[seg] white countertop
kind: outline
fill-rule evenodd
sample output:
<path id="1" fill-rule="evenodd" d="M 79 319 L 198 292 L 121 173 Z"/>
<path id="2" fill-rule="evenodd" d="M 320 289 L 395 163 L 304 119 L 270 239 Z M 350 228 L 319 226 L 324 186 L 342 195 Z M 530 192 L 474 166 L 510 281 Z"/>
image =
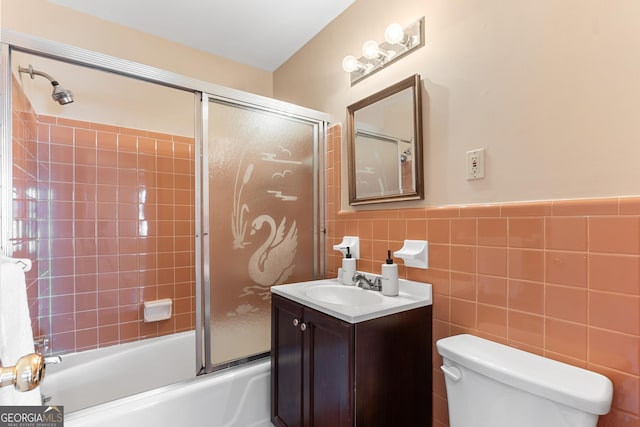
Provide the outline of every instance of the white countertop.
<path id="1" fill-rule="evenodd" d="M 350 323 L 357 323 L 424 306 L 432 305 L 432 285 L 425 283 L 407 280 L 399 278 L 399 296 L 383 296 L 379 291 L 365 290 L 359 290 L 363 292 L 372 292 L 382 297 L 379 303 L 364 305 L 351 305 L 335 304 L 315 299 L 306 293 L 313 288 L 323 286 L 338 286 L 355 287 L 347 285 L 343 285 L 336 279 L 324 279 L 319 280 L 280 285 L 271 287 L 271 292 Z M 374 274 L 364 273 L 369 277 L 374 277 Z"/>

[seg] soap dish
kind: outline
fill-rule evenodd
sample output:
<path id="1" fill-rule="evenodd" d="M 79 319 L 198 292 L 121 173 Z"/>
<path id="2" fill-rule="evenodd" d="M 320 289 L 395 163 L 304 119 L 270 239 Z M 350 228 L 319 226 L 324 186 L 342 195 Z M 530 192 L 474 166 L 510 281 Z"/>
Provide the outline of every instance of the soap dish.
<path id="1" fill-rule="evenodd" d="M 154 322 L 168 319 L 171 317 L 172 307 L 172 300 L 168 298 L 167 299 L 163 299 L 144 302 L 144 322 Z"/>
<path id="2" fill-rule="evenodd" d="M 403 259 L 406 266 L 411 267 L 424 269 L 428 269 L 428 241 L 416 240 L 404 240 L 404 246 L 399 250 L 394 252 L 395 257 Z"/>

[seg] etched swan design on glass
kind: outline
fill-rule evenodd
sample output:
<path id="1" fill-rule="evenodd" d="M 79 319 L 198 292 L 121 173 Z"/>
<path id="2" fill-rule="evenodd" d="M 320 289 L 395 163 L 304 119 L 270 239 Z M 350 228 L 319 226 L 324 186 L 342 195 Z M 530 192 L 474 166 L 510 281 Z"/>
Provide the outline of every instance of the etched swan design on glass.
<path id="1" fill-rule="evenodd" d="M 235 179 L 232 219 L 233 249 L 241 249 L 248 245 L 244 240 L 246 232 L 247 221 L 244 220 L 244 214 L 249 212 L 249 208 L 247 204 L 241 202 L 242 198 L 242 192 L 249 181 L 252 175 L 255 166 L 251 163 L 246 168 L 241 182 L 239 185 L 239 176 L 241 168 L 239 165 Z"/>
<path id="2" fill-rule="evenodd" d="M 291 274 L 295 267 L 294 261 L 297 248 L 297 227 L 295 219 L 287 232 L 285 216 L 277 227 L 274 219 L 268 215 L 259 215 L 252 223 L 250 235 L 254 235 L 265 223 L 270 229 L 269 236 L 261 246 L 251 255 L 248 265 L 249 276 L 258 286 L 245 287 L 243 295 L 258 294 L 267 299 L 270 295 L 269 288 L 273 285 L 284 282 Z"/>

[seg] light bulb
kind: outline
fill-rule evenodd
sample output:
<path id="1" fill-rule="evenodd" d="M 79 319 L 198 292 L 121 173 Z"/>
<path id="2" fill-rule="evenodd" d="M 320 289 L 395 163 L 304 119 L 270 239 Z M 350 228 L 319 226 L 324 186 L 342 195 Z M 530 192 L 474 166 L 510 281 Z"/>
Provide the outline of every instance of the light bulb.
<path id="1" fill-rule="evenodd" d="M 403 43 L 405 40 L 405 35 L 403 27 L 399 24 L 393 23 L 386 28 L 385 33 L 385 39 L 388 43 L 392 44 Z"/>
<path id="2" fill-rule="evenodd" d="M 380 54 L 377 41 L 372 40 L 368 40 L 370 41 L 365 42 L 362 49 L 363 56 L 368 59 L 375 59 L 379 58 Z"/>
<path id="3" fill-rule="evenodd" d="M 358 61 L 354 56 L 348 55 L 349 56 L 345 56 L 342 62 L 342 66 L 344 70 L 345 71 L 350 73 L 358 69 Z"/>

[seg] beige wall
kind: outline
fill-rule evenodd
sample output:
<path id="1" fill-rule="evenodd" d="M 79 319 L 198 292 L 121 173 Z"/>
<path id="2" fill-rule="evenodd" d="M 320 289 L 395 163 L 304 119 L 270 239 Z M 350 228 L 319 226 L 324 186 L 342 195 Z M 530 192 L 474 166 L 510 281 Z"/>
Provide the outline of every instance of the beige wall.
<path id="1" fill-rule="evenodd" d="M 87 16 L 42 0 L 1 0 L 2 27 L 124 58 L 240 90 L 276 98 L 330 113 L 334 122 L 345 122 L 345 106 L 417 72 L 424 83 L 425 161 L 426 198 L 424 202 L 405 202 L 402 206 L 490 203 L 496 202 L 636 195 L 640 172 L 634 161 L 640 157 L 640 122 L 635 116 L 640 110 L 640 30 L 633 17 L 640 15 L 640 3 L 618 0 L 611 2 L 568 0 L 562 2 L 515 0 L 509 2 L 470 0 L 451 1 L 397 0 L 390 5 L 386 0 L 359 0 L 273 74 L 268 73 Z M 359 55 L 361 44 L 371 37 L 381 42 L 386 24 L 395 21 L 406 25 L 424 15 L 426 20 L 426 46 L 351 88 L 340 61 L 347 54 Z M 487 178 L 472 182 L 465 179 L 465 151 L 483 147 L 487 149 Z M 342 194 L 343 209 L 348 209 L 345 185 Z"/>
<path id="2" fill-rule="evenodd" d="M 637 195 L 640 170 L 636 165 L 640 154 L 640 83 L 640 28 L 635 17 L 640 16 L 640 3 L 617 0 L 612 2 L 569 0 L 515 0 L 507 2 L 496 0 L 398 0 L 391 3 L 385 0 L 359 0 L 274 73 L 274 95 L 280 99 L 330 113 L 334 121 L 345 123 L 345 106 L 415 73 L 421 74 L 424 86 L 425 156 L 426 200 L 422 203 L 408 203 L 401 206 L 463 204 L 552 199 Z M 341 59 L 348 54 L 359 56 L 362 43 L 371 37 L 382 42 L 385 26 L 395 21 L 405 25 L 422 16 L 426 18 L 426 46 L 350 88 L 347 74 L 341 68 Z M 486 147 L 487 178 L 470 182 L 465 179 L 465 151 Z M 342 187 L 342 208 L 348 210 L 346 188 Z M 343 180 L 347 175 L 343 161 Z"/>
<path id="3" fill-rule="evenodd" d="M 146 34 L 53 4 L 45 0 L 1 0 L 1 25 L 3 29 L 8 29 L 75 46 L 141 63 L 220 85 L 265 96 L 272 96 L 272 73 L 261 70 Z"/>
<path id="4" fill-rule="evenodd" d="M 132 128 L 193 138 L 195 134 L 195 118 L 194 103 L 195 97 L 193 93 L 107 72 L 46 58 L 28 53 L 16 51 L 12 55 L 12 73 L 37 114 L 127 128 Z M 19 67 L 25 68 L 31 64 L 34 70 L 48 73 L 64 87 L 73 91 L 75 102 L 65 105 L 60 105 L 51 99 L 51 84 L 47 79 L 37 76 L 32 80 L 28 73 L 19 73 Z"/>

